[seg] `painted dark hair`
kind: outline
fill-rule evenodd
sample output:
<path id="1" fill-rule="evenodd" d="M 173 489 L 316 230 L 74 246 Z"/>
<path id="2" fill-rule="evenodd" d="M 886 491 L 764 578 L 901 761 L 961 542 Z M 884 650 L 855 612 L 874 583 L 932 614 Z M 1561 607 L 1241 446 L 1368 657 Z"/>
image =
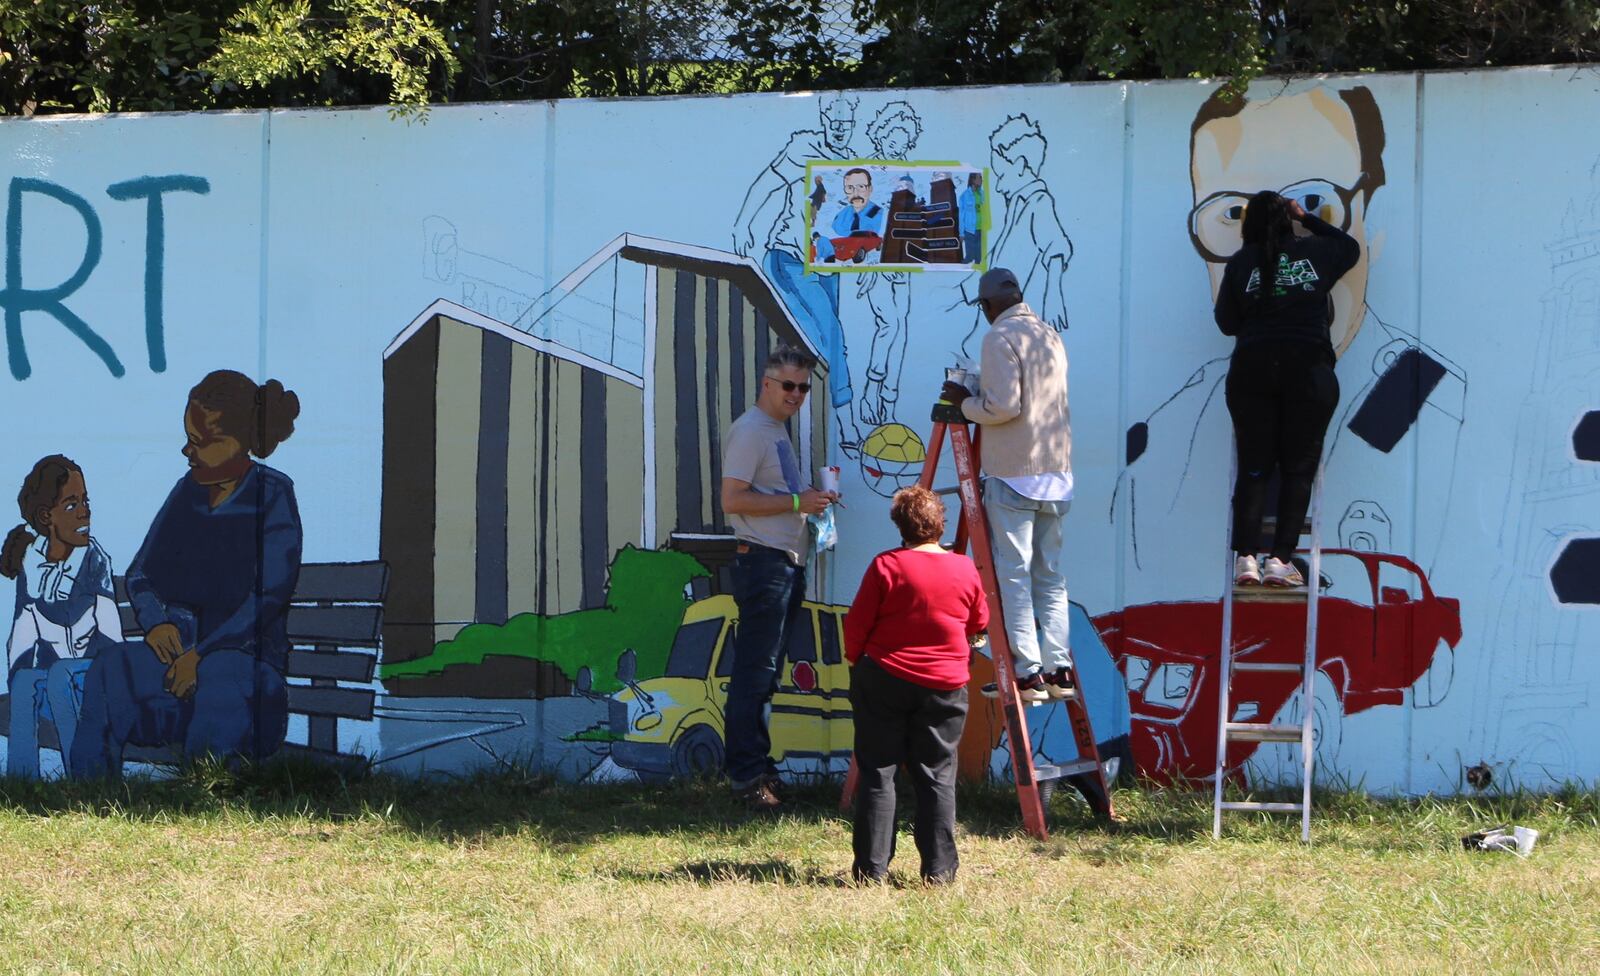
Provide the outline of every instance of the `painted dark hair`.
<path id="1" fill-rule="evenodd" d="M 51 455 L 39 460 L 25 479 L 17 497 L 19 510 L 24 522 L 10 530 L 0 548 L 0 576 L 14 580 L 21 571 L 27 550 L 36 540 L 34 533 L 45 534 L 46 530 L 39 520 L 40 511 L 54 506 L 59 499 L 61 490 L 72 473 L 82 474 L 81 468 L 73 461 L 61 455 Z"/>
<path id="2" fill-rule="evenodd" d="M 1259 274 L 1259 285 L 1252 299 L 1258 303 L 1268 297 L 1275 283 L 1277 268 L 1285 243 L 1294 236 L 1288 201 L 1275 191 L 1263 190 L 1253 195 L 1247 205 L 1241 229 L 1244 245 L 1256 244 L 1260 251 L 1258 268 Z"/>
<path id="3" fill-rule="evenodd" d="M 296 394 L 285 389 L 279 381 L 271 380 L 259 385 L 243 374 L 232 370 L 218 370 L 209 374 L 189 392 L 190 401 L 219 414 L 216 422 L 219 433 L 236 439 L 258 458 L 266 458 L 294 432 L 294 423 L 300 412 L 300 404 Z"/>
<path id="4" fill-rule="evenodd" d="M 1373 193 L 1387 182 L 1383 154 L 1386 147 L 1386 135 L 1381 112 L 1369 87 L 1359 85 L 1335 92 L 1351 114 L 1358 146 L 1361 174 L 1360 185 L 1364 201 L 1369 204 Z M 1234 117 L 1240 114 L 1248 102 L 1244 95 L 1233 93 L 1226 86 L 1216 89 L 1200 107 L 1192 121 L 1189 148 L 1191 162 L 1194 157 L 1195 143 L 1201 129 L 1212 121 Z"/>

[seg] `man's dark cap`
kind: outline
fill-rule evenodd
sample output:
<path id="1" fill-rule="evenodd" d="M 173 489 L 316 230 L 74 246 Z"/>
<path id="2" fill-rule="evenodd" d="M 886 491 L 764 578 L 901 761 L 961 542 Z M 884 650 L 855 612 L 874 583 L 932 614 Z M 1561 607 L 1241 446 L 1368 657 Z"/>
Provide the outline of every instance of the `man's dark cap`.
<path id="1" fill-rule="evenodd" d="M 1017 278 L 1009 269 L 996 267 L 989 270 L 982 275 L 978 283 L 977 301 L 1015 294 L 1020 294 L 1021 290 Z"/>

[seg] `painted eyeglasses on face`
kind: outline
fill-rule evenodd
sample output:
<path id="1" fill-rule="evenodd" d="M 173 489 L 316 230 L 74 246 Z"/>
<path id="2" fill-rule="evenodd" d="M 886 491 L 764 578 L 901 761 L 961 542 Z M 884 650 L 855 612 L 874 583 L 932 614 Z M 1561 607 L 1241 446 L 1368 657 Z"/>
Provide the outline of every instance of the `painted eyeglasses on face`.
<path id="1" fill-rule="evenodd" d="M 1242 245 L 1242 223 L 1246 206 L 1252 193 L 1239 191 L 1218 191 L 1201 200 L 1188 214 L 1188 227 L 1192 243 L 1196 251 L 1208 262 L 1225 263 Z M 1306 212 L 1317 216 L 1325 222 L 1347 232 L 1351 223 L 1354 198 L 1365 182 L 1365 173 L 1349 188 L 1321 179 L 1303 180 L 1284 187 L 1278 191 L 1284 197 L 1299 203 Z"/>

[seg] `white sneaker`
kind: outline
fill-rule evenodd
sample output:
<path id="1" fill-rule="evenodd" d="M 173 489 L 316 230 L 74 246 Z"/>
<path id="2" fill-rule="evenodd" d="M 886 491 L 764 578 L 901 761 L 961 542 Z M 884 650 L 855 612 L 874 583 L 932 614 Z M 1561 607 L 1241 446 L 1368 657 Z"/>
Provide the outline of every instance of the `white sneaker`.
<path id="1" fill-rule="evenodd" d="M 1235 585 L 1261 585 L 1262 577 L 1258 564 L 1256 556 L 1252 554 L 1238 554 L 1235 561 Z"/>
<path id="2" fill-rule="evenodd" d="M 1301 573 L 1293 563 L 1280 560 L 1270 556 L 1266 560 L 1264 566 L 1264 575 L 1262 581 L 1266 586 L 1285 587 L 1305 587 L 1305 581 Z"/>

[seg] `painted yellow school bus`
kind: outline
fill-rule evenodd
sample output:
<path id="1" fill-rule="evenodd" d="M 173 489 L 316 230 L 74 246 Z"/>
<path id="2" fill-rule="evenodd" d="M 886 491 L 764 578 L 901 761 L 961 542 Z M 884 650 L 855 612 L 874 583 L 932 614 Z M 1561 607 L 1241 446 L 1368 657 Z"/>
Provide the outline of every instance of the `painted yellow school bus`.
<path id="1" fill-rule="evenodd" d="M 732 596 L 720 595 L 694 602 L 685 613 L 663 676 L 636 682 L 625 679 L 626 688 L 610 697 L 608 717 L 613 761 L 649 780 L 716 773 L 722 769 L 725 737 L 724 707 L 733 666 L 733 639 L 739 615 Z M 771 757 L 791 773 L 843 771 L 853 749 L 853 721 L 848 697 L 850 670 L 845 660 L 842 623 L 847 607 L 808 602 L 787 641 L 770 712 Z"/>

